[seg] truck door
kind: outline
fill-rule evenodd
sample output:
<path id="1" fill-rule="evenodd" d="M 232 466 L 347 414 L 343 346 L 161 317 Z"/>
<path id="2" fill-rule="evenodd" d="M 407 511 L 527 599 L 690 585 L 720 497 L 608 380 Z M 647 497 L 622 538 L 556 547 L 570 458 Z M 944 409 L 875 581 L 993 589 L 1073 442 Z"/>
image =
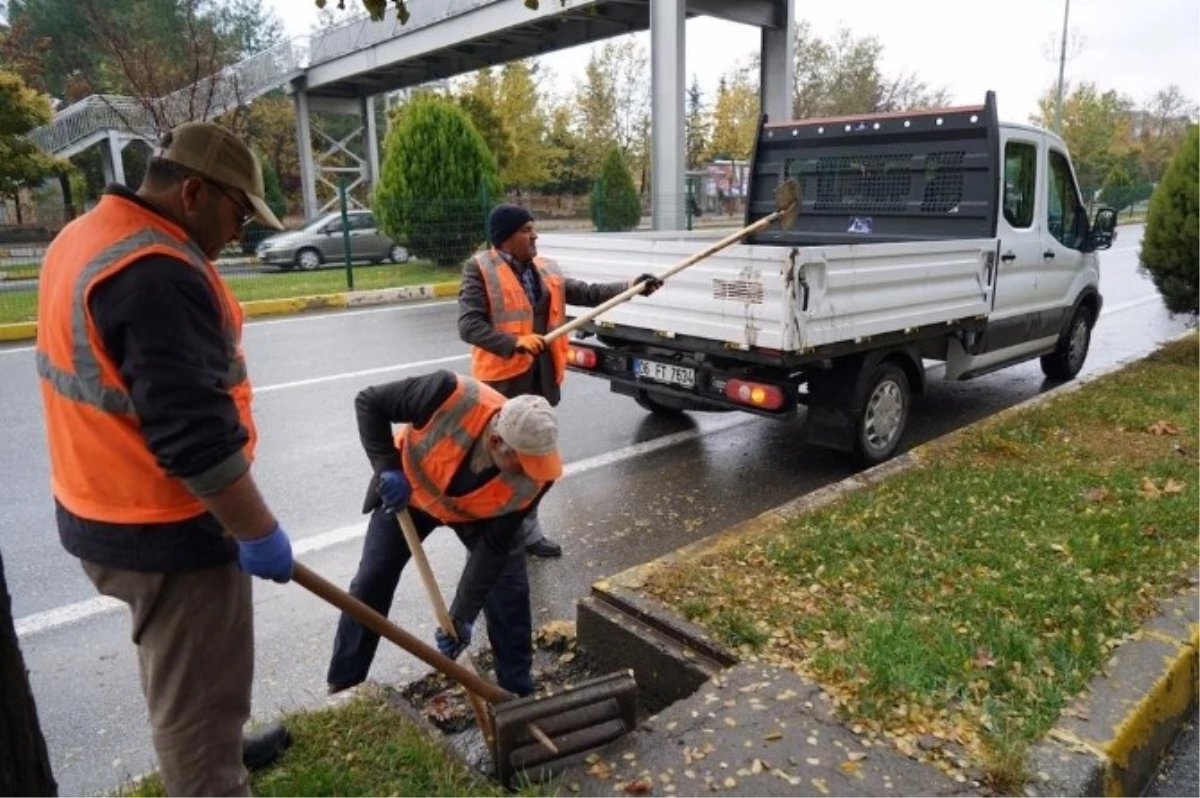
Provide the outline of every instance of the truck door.
<path id="1" fill-rule="evenodd" d="M 995 289 L 994 309 L 991 319 L 1019 339 L 1026 337 L 1037 297 L 1037 277 L 1042 257 L 1042 235 L 1039 205 L 1043 143 L 1039 135 L 1031 131 L 1007 130 L 1003 142 L 1003 178 L 1001 208 L 997 224 L 1000 254 Z M 994 333 L 1003 333 L 999 328 Z"/>
<path id="2" fill-rule="evenodd" d="M 1038 283 L 1039 304 L 1047 311 L 1044 322 L 1054 332 L 1065 320 L 1061 315 L 1068 311 L 1074 298 L 1071 293 L 1075 278 L 1085 266 L 1085 259 L 1095 259 L 1095 254 L 1086 254 L 1082 251 L 1088 237 L 1088 221 L 1069 159 L 1063 147 L 1056 139 L 1048 137 L 1044 222 L 1045 226 Z"/>

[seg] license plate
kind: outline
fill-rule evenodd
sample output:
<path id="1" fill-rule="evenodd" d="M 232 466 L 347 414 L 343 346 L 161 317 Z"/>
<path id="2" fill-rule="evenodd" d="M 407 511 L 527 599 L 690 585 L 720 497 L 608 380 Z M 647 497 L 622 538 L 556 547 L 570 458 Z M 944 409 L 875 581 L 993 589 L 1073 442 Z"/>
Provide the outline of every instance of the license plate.
<path id="1" fill-rule="evenodd" d="M 638 377 L 658 382 L 675 385 L 687 388 L 695 388 L 695 369 L 652 361 L 637 359 L 633 359 L 633 373 Z"/>

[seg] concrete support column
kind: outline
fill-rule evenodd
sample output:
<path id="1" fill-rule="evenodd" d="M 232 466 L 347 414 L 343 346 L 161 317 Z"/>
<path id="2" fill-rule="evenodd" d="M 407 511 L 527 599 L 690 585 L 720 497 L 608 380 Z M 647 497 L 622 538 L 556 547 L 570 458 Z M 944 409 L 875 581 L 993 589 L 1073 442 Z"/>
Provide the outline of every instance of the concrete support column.
<path id="1" fill-rule="evenodd" d="M 101 152 L 102 156 L 102 168 L 106 183 L 112 183 L 125 184 L 125 174 L 122 155 L 123 145 L 116 131 L 110 129 L 107 133 L 107 138 L 102 144 Z"/>
<path id="2" fill-rule="evenodd" d="M 685 77 L 685 0 L 654 0 L 650 5 L 651 54 L 652 166 L 652 227 L 656 230 L 683 230 L 685 225 L 685 170 L 686 166 L 685 103 L 686 84 Z"/>
<path id="3" fill-rule="evenodd" d="M 298 88 L 293 94 L 295 108 L 298 155 L 301 177 L 304 212 L 306 220 L 311 220 L 318 214 L 318 208 L 315 185 L 315 166 L 313 156 L 307 91 Z"/>
<path id="4" fill-rule="evenodd" d="M 795 11 L 791 0 L 776 0 L 776 26 L 761 28 L 760 93 L 761 107 L 771 122 L 792 119 L 793 91 L 794 77 Z"/>
<path id="5" fill-rule="evenodd" d="M 378 131 L 373 96 L 361 98 L 361 115 L 364 120 L 365 131 L 364 140 L 364 148 L 366 152 L 366 161 L 368 172 L 366 178 L 372 193 L 377 188 L 380 175 L 380 168 Z"/>

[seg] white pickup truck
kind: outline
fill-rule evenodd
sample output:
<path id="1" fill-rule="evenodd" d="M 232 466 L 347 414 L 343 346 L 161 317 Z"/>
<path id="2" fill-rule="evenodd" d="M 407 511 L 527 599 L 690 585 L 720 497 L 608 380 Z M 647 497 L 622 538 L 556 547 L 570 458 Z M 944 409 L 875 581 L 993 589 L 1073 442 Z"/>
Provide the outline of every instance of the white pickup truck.
<path id="1" fill-rule="evenodd" d="M 1071 379 L 1082 367 L 1100 307 L 1098 250 L 1112 246 L 1117 213 L 1102 207 L 1090 225 L 1064 142 L 1048 131 L 997 121 L 994 96 L 990 91 L 983 106 L 823 120 L 766 122 L 760 128 L 751 171 L 746 225 L 776 210 L 772 193 L 781 180 L 798 180 L 802 197 L 797 222 L 788 230 L 769 229 L 676 274 L 652 298 L 637 297 L 584 326 L 570 343 L 570 369 L 609 380 L 612 388 L 654 413 L 737 410 L 787 418 L 806 405 L 805 441 L 850 452 L 867 465 L 892 456 L 904 432 L 913 393 L 925 389 L 925 361 L 944 361 L 946 380 L 962 380 L 1037 357 L 1050 379 Z M 643 272 L 661 273 L 717 236 L 701 233 L 633 233 L 601 235 L 543 235 L 538 248 L 572 277 L 589 281 L 619 280 Z"/>

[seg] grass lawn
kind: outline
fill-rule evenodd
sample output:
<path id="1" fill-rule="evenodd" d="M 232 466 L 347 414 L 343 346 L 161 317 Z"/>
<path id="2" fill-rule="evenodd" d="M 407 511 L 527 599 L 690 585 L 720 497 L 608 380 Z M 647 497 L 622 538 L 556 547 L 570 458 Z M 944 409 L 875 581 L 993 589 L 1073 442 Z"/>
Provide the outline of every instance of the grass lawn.
<path id="1" fill-rule="evenodd" d="M 387 691 L 376 687 L 361 693 L 345 705 L 319 711 L 294 714 L 284 719 L 295 742 L 274 767 L 252 776 L 251 791 L 258 796 L 312 796 L 331 795 L 354 796 L 500 796 L 511 795 L 497 784 L 458 763 L 434 740 L 391 705 Z M 156 775 L 118 793 L 129 796 L 165 796 L 165 790 Z M 539 795 L 535 790 L 524 790 L 520 795 Z"/>
<path id="2" fill-rule="evenodd" d="M 0 263 L 0 281 L 8 281 L 37 279 L 41 266 L 40 262 L 20 262 L 8 264 Z"/>
<path id="3" fill-rule="evenodd" d="M 343 292 L 347 290 L 346 271 L 339 267 L 310 272 L 284 272 L 260 274 L 226 273 L 226 278 L 240 300 L 245 301 L 294 297 Z M 461 273 L 459 266 L 439 267 L 426 261 L 413 261 L 405 264 L 372 266 L 362 265 L 354 267 L 354 290 L 365 290 L 454 281 L 458 280 Z M 16 291 L 0 291 L 0 323 L 36 321 L 37 305 L 37 293 L 35 289 Z"/>
<path id="4" fill-rule="evenodd" d="M 1124 370 L 1040 406 L 924 448 L 919 466 L 795 521 L 786 532 L 663 571 L 649 590 L 740 653 L 797 670 L 824 685 L 856 728 L 911 754 L 926 734 L 961 745 L 1001 793 L 1020 794 L 1025 753 L 1071 706 L 1117 645 L 1153 611 L 1157 600 L 1176 594 L 1196 572 L 1198 512 L 1198 348 L 1195 334 Z"/>
<path id="5" fill-rule="evenodd" d="M 37 290 L 8 291 L 0 291 L 0 323 L 11 323 L 32 321 L 36 319 L 37 311 Z"/>
<path id="6" fill-rule="evenodd" d="M 348 290 L 345 268 L 327 268 L 310 272 L 297 271 L 262 274 L 227 274 L 226 278 L 240 300 L 244 301 L 337 293 Z M 405 264 L 372 266 L 366 265 L 355 266 L 353 270 L 354 290 L 367 290 L 453 281 L 457 281 L 462 273 L 460 266 L 440 267 L 426 261 L 413 261 Z"/>

